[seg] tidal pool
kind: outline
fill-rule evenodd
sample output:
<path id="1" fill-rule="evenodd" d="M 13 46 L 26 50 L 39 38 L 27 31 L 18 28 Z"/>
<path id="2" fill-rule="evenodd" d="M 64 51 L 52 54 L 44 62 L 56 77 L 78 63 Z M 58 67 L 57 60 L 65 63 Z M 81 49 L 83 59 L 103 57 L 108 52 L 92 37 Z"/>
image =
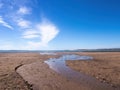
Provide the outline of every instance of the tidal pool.
<path id="1" fill-rule="evenodd" d="M 56 55 L 56 53 L 52 52 L 42 52 L 39 54 L 44 55 Z"/>

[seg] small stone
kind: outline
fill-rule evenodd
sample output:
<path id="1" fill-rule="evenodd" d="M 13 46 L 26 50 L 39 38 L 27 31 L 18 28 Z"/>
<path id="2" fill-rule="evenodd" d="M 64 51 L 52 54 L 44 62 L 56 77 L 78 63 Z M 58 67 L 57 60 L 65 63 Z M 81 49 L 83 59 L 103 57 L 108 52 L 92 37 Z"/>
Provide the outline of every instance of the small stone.
<path id="1" fill-rule="evenodd" d="M 99 77 L 96 77 L 96 79 L 99 79 Z"/>

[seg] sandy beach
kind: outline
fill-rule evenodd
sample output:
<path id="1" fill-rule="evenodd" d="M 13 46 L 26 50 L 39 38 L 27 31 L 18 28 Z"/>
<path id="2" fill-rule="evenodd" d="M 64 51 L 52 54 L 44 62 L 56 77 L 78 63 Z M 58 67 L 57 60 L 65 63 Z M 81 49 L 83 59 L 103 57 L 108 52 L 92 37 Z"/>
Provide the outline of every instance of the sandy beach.
<path id="1" fill-rule="evenodd" d="M 57 57 L 59 57 L 59 55 L 55 56 L 56 55 L 41 55 L 38 53 L 0 53 L 0 90 L 75 90 L 92 90 L 88 87 L 84 86 L 72 81 L 73 80 L 69 80 L 63 76 L 55 72 L 54 70 L 50 69 L 48 65 L 44 63 L 44 61 L 50 58 Z M 68 66 L 74 70 L 80 72 L 84 73 L 87 75 L 94 77 L 103 83 L 109 83 L 107 84 L 111 85 L 111 90 L 120 90 L 117 88 L 120 88 L 120 64 L 120 53 L 80 53 L 76 52 L 75 54 L 82 55 L 92 56 L 95 58 L 91 61 L 67 61 L 66 64 Z"/>

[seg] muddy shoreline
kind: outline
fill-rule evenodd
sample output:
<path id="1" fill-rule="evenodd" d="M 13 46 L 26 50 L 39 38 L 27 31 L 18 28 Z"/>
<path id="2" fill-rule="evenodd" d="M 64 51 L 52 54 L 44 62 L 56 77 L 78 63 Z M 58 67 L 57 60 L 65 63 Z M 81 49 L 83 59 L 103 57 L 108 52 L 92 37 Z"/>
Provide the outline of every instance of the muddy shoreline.
<path id="1" fill-rule="evenodd" d="M 48 59 L 49 58 L 53 56 L 45 55 L 47 56 L 43 55 L 42 56 L 38 53 L 0 53 L 0 90 L 31 90 L 30 88 L 31 86 L 24 80 L 23 79 L 17 72 L 16 74 L 15 68 L 16 70 L 19 66 L 28 64 L 39 61 L 43 62 L 43 61 Z"/>
<path id="2" fill-rule="evenodd" d="M 93 53 L 81 53 L 83 54 L 78 53 L 76 54 L 85 55 L 92 56 L 94 59 L 91 61 L 66 61 L 67 66 L 68 66 L 73 69 L 79 72 L 86 73 L 84 74 L 90 75 L 94 77 L 103 83 L 107 83 L 111 85 L 111 86 L 115 88 L 119 88 L 120 90 L 120 53 L 118 52 L 105 52 L 107 53 L 103 52 L 102 53 L 100 52 L 97 52 Z"/>
<path id="3" fill-rule="evenodd" d="M 13 90 L 32 90 L 33 87 L 34 89 L 35 90 L 39 90 L 38 87 L 43 90 L 74 90 L 72 89 L 81 90 L 89 90 L 91 89 L 78 85 L 80 84 L 71 81 L 62 76 L 49 68 L 47 64 L 44 63 L 44 61 L 50 58 L 57 57 L 59 57 L 61 54 L 60 52 L 58 56 L 51 55 L 41 55 L 38 53 L 0 53 L 0 90 L 6 90 L 4 89 Z M 120 53 L 80 53 L 76 52 L 73 54 L 84 55 L 93 56 L 97 62 L 102 62 L 106 64 L 107 63 L 107 67 L 108 66 L 112 68 L 116 66 L 119 69 L 114 69 L 116 70 L 120 70 L 119 67 L 120 66 L 119 64 L 120 58 L 119 60 L 120 54 Z M 102 74 L 103 76 L 107 74 L 103 72 L 105 68 L 105 70 L 107 70 L 105 66 L 102 71 L 95 62 L 91 64 L 91 63 L 80 61 L 67 61 L 66 64 L 70 67 L 75 70 L 86 74 L 95 77 L 99 74 L 95 70 L 93 75 L 89 72 L 93 72 L 94 69 L 89 67 L 89 66 L 93 66 L 96 65 L 95 67 L 101 70 L 100 75 Z M 33 80 L 35 83 L 39 83 L 41 85 L 34 86 L 30 83 L 26 82 L 28 81 L 23 80 L 24 78 L 18 75 L 19 74 L 14 71 L 16 70 L 20 67 L 23 67 L 24 65 L 24 70 L 21 70 L 22 73 L 24 71 L 25 78 L 26 78 L 31 81 L 31 77 L 29 74 L 29 73 L 33 73 L 33 77 L 32 75 Z M 115 62 L 111 65 L 112 64 L 108 64 L 106 58 L 108 58 L 108 56 L 112 63 L 113 61 Z M 90 69 L 82 69 L 80 68 L 81 64 L 82 62 L 82 67 L 86 67 L 86 64 Z M 118 81 L 111 83 L 115 88 L 119 86 L 119 85 L 115 83 Z M 116 76 L 114 76 L 112 77 L 113 81 L 116 80 Z M 120 74 L 119 71 L 116 71 L 118 75 Z M 39 78 L 35 75 L 39 74 Z M 29 72 L 25 71 L 28 70 Z M 120 77 L 118 76 L 117 76 L 118 78 Z M 104 60 L 103 58 L 104 55 Z M 90 73 L 85 73 L 88 72 Z M 76 64 L 77 62 L 77 66 Z M 28 77 L 27 75 L 28 73 Z M 109 77 L 108 75 L 107 77 Z M 103 65 L 104 67 L 104 64 Z M 119 84 L 119 81 L 118 82 Z M 118 86 L 115 86 L 116 85 Z"/>

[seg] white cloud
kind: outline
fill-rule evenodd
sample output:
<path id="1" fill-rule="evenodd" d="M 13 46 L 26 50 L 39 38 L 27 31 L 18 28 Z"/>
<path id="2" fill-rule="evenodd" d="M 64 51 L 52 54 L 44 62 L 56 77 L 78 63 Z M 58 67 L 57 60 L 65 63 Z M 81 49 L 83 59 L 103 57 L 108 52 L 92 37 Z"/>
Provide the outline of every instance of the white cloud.
<path id="1" fill-rule="evenodd" d="M 51 22 L 44 20 L 43 20 L 41 24 L 37 25 L 37 28 L 40 32 L 41 39 L 41 43 L 46 44 L 47 44 L 52 40 L 55 38 L 59 31 L 57 27 L 53 24 Z"/>
<path id="2" fill-rule="evenodd" d="M 11 25 L 14 25 L 14 28 L 19 28 L 18 29 L 17 31 L 16 29 L 17 35 L 21 34 L 22 39 L 21 37 L 20 40 L 21 40 L 20 42 L 22 41 L 22 43 L 18 43 L 17 48 L 15 42 L 10 41 L 13 43 L 8 45 L 6 44 L 4 44 L 2 48 L 11 49 L 18 49 L 16 48 L 24 49 L 42 49 L 43 47 L 47 47 L 50 41 L 54 39 L 57 35 L 59 32 L 59 31 L 56 25 L 51 22 L 49 22 L 49 21 L 42 18 L 43 19 L 42 22 L 37 22 L 37 24 L 33 22 L 32 23 L 32 19 L 30 19 L 30 15 L 29 14 L 33 15 L 32 11 L 32 7 L 29 6 L 25 4 L 21 4 L 19 3 L 15 4 L 15 0 L 14 2 L 12 2 L 7 6 L 4 4 L 6 6 L 6 9 L 2 11 L 5 13 L 7 13 L 9 14 L 4 17 L 7 17 L 3 19 L 2 15 L 1 17 L 0 15 L 0 24 L 10 29 L 14 29 L 13 28 Z M 0 5 L 0 10 L 3 6 L 3 5 L 1 2 Z M 7 22 L 6 23 L 6 19 L 8 21 L 9 18 L 10 24 Z M 27 19 L 26 20 L 27 15 L 29 15 Z M 20 30 L 21 28 L 23 30 Z M 15 9 L 18 8 L 17 10 Z M 19 29 L 20 31 L 18 32 Z M 18 38 L 20 37 L 16 37 Z M 6 12 L 7 11 L 9 12 Z"/>
<path id="3" fill-rule="evenodd" d="M 13 29 L 13 27 L 8 24 L 8 23 L 3 20 L 2 16 L 0 16 L 0 24 L 1 24 L 6 27 L 10 29 Z"/>
<path id="4" fill-rule="evenodd" d="M 30 13 L 30 9 L 28 9 L 28 8 L 24 6 L 25 7 L 20 7 L 17 11 L 12 17 L 12 18 L 15 23 L 17 23 L 18 26 L 23 29 L 23 28 L 26 29 L 24 28 L 29 28 L 31 23 L 31 22 L 25 19 L 24 16 L 25 16 Z"/>
<path id="5" fill-rule="evenodd" d="M 29 30 L 24 31 L 22 37 L 23 38 L 29 39 L 34 38 L 40 37 L 39 36 L 39 35 L 37 31 L 28 29 Z"/>
<path id="6" fill-rule="evenodd" d="M 41 49 L 48 46 L 49 42 L 55 38 L 59 32 L 59 31 L 56 25 L 51 22 L 48 20 L 42 18 L 42 22 L 38 22 L 37 24 L 33 22 L 28 20 L 27 18 L 26 20 L 27 15 L 31 13 L 31 12 L 30 8 L 24 6 L 22 7 L 21 7 L 14 13 L 9 16 L 12 18 L 13 22 L 12 24 L 16 25 L 15 27 L 21 28 L 18 30 L 22 31 L 20 33 L 22 38 L 20 39 L 25 39 L 22 41 L 25 41 L 23 45 L 22 44 L 19 46 L 17 48 L 24 49 Z M 9 25 L 9 24 L 4 21 L 2 17 L 0 17 L 0 24 L 1 24 L 6 27 L 12 29 L 13 29 L 13 27 Z M 15 44 L 14 46 L 14 41 L 13 44 L 10 46 L 6 46 L 5 48 L 9 47 L 8 48 L 12 47 L 10 48 L 15 49 L 16 49 Z M 21 29 L 23 30 L 20 30 Z"/>
<path id="7" fill-rule="evenodd" d="M 17 45 L 17 48 L 16 45 L 14 42 L 8 43 L 3 44 L 5 45 L 0 45 L 0 49 L 9 50 L 9 49 L 14 50 L 35 50 L 46 49 L 44 50 L 50 49 L 49 46 L 49 42 L 55 38 L 59 32 L 58 28 L 56 27 L 57 26 L 47 20 L 43 20 L 42 22 L 34 26 L 34 29 L 23 29 L 22 32 L 22 38 L 23 38 L 25 42 L 22 43 Z M 38 41 L 33 41 L 36 40 Z"/>
<path id="8" fill-rule="evenodd" d="M 26 14 L 29 14 L 30 13 L 30 9 L 26 8 L 28 7 L 22 6 L 24 7 L 20 7 L 18 11 L 18 14 L 24 14 L 22 15 Z"/>
<path id="9" fill-rule="evenodd" d="M 21 18 L 22 19 L 16 20 L 16 21 L 19 27 L 20 26 L 22 28 L 29 28 L 31 23 L 30 21 L 25 20 Z"/>
<path id="10" fill-rule="evenodd" d="M 40 24 L 36 25 L 34 29 L 30 30 L 29 29 L 25 31 L 24 32 L 22 36 L 22 38 L 29 39 L 31 39 L 36 38 L 40 40 L 39 42 L 30 41 L 28 42 L 29 46 L 37 48 L 44 47 L 48 46 L 48 43 L 56 37 L 59 32 L 58 28 L 52 23 L 47 20 L 44 19 Z"/>
<path id="11" fill-rule="evenodd" d="M 21 38 L 31 39 L 32 38 L 36 38 L 40 36 L 38 35 L 33 35 L 35 34 L 31 35 L 33 34 L 29 35 L 25 35 Z"/>

